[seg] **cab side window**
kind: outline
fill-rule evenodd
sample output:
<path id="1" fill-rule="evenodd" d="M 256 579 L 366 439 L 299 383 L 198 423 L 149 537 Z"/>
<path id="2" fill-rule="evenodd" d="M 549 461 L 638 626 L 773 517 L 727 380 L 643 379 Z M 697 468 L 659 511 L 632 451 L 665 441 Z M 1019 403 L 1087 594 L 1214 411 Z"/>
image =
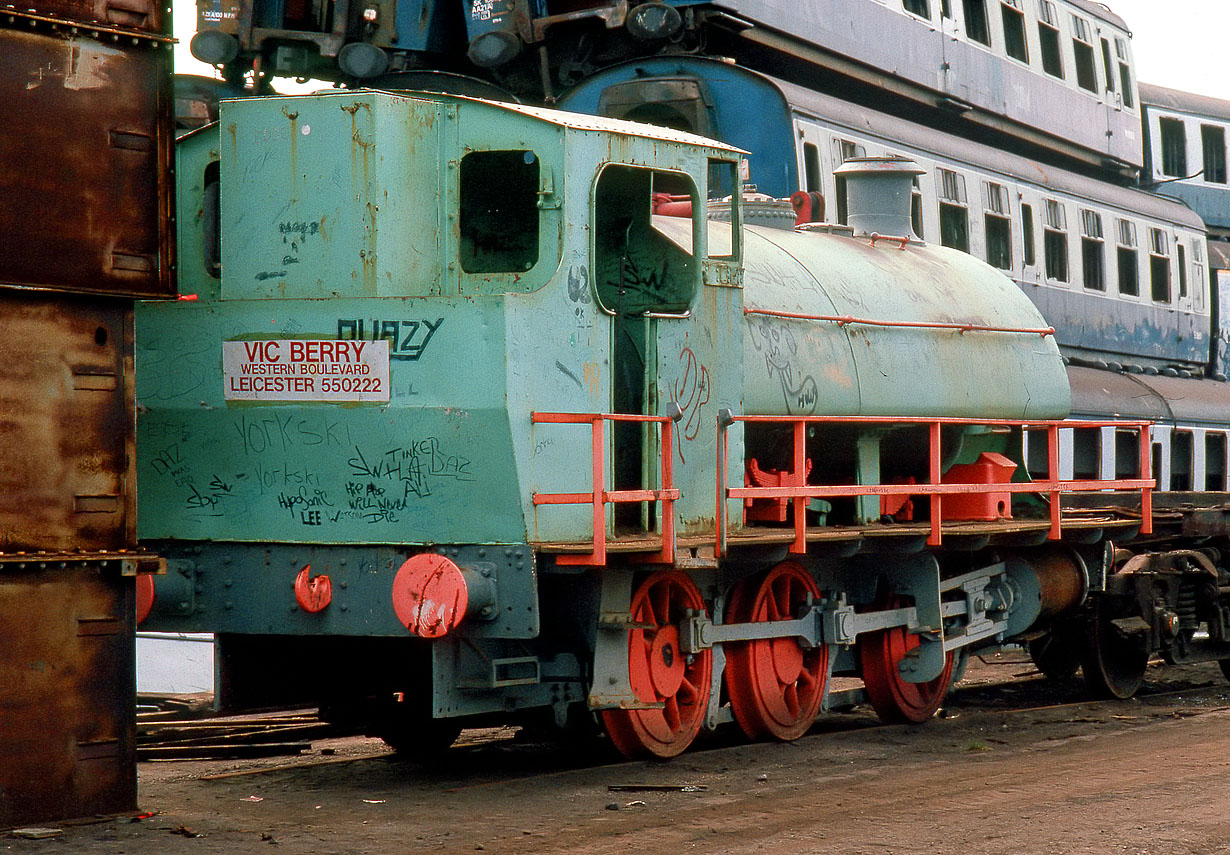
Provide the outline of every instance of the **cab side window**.
<path id="1" fill-rule="evenodd" d="M 468 273 L 496 273 L 521 272 L 531 269 L 539 258 L 539 211 L 537 206 L 539 181 L 539 161 L 533 151 L 512 150 L 508 151 L 473 151 L 463 157 L 460 166 L 460 258 L 462 269 Z"/>

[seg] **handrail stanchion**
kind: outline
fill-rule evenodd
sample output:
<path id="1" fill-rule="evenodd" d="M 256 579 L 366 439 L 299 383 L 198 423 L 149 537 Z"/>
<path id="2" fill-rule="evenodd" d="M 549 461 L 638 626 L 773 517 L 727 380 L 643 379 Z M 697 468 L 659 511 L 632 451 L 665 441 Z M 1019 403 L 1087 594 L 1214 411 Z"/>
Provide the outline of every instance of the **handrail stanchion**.
<path id="1" fill-rule="evenodd" d="M 1048 540 L 1059 540 L 1061 536 L 1061 511 L 1060 492 L 1058 488 L 1059 476 L 1058 470 L 1059 456 L 1058 425 L 1050 424 L 1047 428 L 1048 468 L 1048 479 L 1050 483 L 1050 488 L 1048 492 L 1050 504 L 1050 517 L 1051 527 L 1048 533 Z"/>
<path id="2" fill-rule="evenodd" d="M 793 424 L 793 472 L 789 482 L 791 486 L 802 488 L 806 486 L 807 471 L 806 466 L 806 423 L 800 419 Z M 790 552 L 803 555 L 806 551 L 806 513 L 807 497 L 800 495 L 793 499 L 795 539 L 790 548 Z"/>
<path id="3" fill-rule="evenodd" d="M 1140 426 L 1140 462 L 1139 479 L 1151 481 L 1150 453 L 1151 449 L 1151 427 L 1146 424 Z M 1141 488 L 1142 534 L 1152 534 L 1152 487 L 1146 486 Z"/>
<path id="4" fill-rule="evenodd" d="M 941 470 L 942 461 L 941 448 L 941 423 L 934 422 L 929 425 L 929 483 L 934 486 L 940 484 L 942 475 Z M 927 543 L 931 546 L 940 546 L 942 541 L 942 497 L 938 492 L 932 494 L 930 498 L 930 532 Z"/>
<path id="5" fill-rule="evenodd" d="M 715 517 L 716 536 L 715 541 L 715 558 L 724 557 L 726 546 L 726 532 L 728 521 L 726 517 L 728 432 L 730 422 L 722 417 L 729 411 L 723 411 L 718 413 L 717 422 L 718 431 L 717 435 L 716 490 L 717 507 Z"/>
<path id="6" fill-rule="evenodd" d="M 660 554 L 661 562 L 669 564 L 674 564 L 675 541 L 674 498 L 667 493 L 660 498 L 662 523 L 661 524 L 662 548 Z M 660 423 L 661 471 L 659 489 L 665 490 L 665 485 L 673 484 L 673 420 L 669 418 Z"/>
<path id="7" fill-rule="evenodd" d="M 605 422 L 601 415 L 596 415 L 592 421 L 593 518 L 593 552 L 595 561 L 599 564 L 604 564 L 606 560 L 606 522 L 605 485 Z"/>

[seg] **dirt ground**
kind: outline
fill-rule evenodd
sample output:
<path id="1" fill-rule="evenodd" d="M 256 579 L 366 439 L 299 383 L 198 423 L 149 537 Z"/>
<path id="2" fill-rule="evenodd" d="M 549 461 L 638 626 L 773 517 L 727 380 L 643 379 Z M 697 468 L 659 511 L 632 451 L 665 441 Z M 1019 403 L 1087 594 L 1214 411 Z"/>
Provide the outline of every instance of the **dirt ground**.
<path id="1" fill-rule="evenodd" d="M 21 853 L 122 853 L 126 855 L 265 853 L 328 855 L 332 853 L 607 853 L 701 851 L 732 853 L 963 853 L 1029 855 L 1036 853 L 1230 853 L 1230 688 L 1215 666 L 1152 669 L 1143 696 L 1128 702 L 1088 703 L 1079 680 L 1057 685 L 1033 676 L 1010 678 L 1030 669 L 1021 656 L 1003 655 L 975 664 L 938 717 L 922 726 L 878 726 L 868 709 L 824 716 L 808 735 L 794 743 L 747 745 L 722 732 L 670 763 L 612 762 L 602 741 L 564 747 L 517 738 L 512 730 L 467 731 L 437 769 L 397 759 L 376 740 L 353 738 L 318 742 L 300 758 L 140 764 L 140 807 L 154 815 L 60 826 L 62 835 L 42 841 L 0 837 L 0 850 Z"/>

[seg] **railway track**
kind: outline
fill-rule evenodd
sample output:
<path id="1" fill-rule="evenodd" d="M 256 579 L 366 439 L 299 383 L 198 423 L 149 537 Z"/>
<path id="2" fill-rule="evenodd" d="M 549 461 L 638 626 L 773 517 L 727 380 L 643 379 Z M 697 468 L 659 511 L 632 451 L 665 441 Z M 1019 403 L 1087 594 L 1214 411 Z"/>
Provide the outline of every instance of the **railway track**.
<path id="1" fill-rule="evenodd" d="M 1035 714 L 1048 723 L 1068 717 L 1075 723 L 1128 720 L 1171 714 L 1179 716 L 1230 708 L 1230 687 L 1215 665 L 1151 667 L 1144 687 L 1137 696 L 1126 701 L 1093 699 L 1079 677 L 1061 681 L 1046 680 L 1021 650 L 987 656 L 974 657 L 962 682 L 954 688 L 937 714 L 937 720 L 1022 718 Z M 378 740 L 364 738 L 360 730 L 323 722 L 313 710 L 287 710 L 254 715 L 214 717 L 199 709 L 189 717 L 182 708 L 143 713 L 138 718 L 138 760 L 152 762 L 230 762 L 224 770 L 203 770 L 203 778 L 227 777 L 360 760 L 403 760 Z M 462 787 L 473 785 L 472 775 L 483 781 L 504 779 L 502 771 L 541 774 L 607 764 L 616 760 L 605 740 L 568 738 L 511 726 L 465 730 L 444 758 L 428 765 L 432 773 L 445 767 Z M 882 727 L 857 688 L 843 687 L 844 707 L 819 717 L 809 732 L 813 736 Z M 732 725 L 706 736 L 697 747 L 701 750 L 731 747 L 744 743 Z M 903 727 L 908 732 L 921 734 L 944 727 L 937 722 Z"/>

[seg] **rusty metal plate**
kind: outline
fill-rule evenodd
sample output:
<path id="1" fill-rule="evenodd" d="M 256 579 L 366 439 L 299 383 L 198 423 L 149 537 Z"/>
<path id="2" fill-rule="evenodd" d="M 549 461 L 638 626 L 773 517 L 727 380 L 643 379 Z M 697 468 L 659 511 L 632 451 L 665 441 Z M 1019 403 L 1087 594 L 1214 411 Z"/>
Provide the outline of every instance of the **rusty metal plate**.
<path id="1" fill-rule="evenodd" d="M 72 22 L 89 23 L 159 34 L 169 32 L 169 4 L 162 5 L 154 0 L 26 0 L 17 6 L 11 7 L 15 12 L 49 17 Z"/>
<path id="2" fill-rule="evenodd" d="M 0 29 L 0 130 L 0 232 L 5 235 L 5 251 L 0 254 L 0 284 L 89 293 L 160 297 L 174 293 L 173 250 L 170 231 L 173 181 L 169 180 L 173 139 L 169 48 L 156 42 L 126 39 L 115 42 L 51 33 Z"/>
<path id="3" fill-rule="evenodd" d="M 66 567 L 20 569 L 12 562 L 0 562 L 0 693 L 0 828 L 131 810 L 136 808 L 134 602 L 133 577 L 121 577 L 118 560 L 103 568 L 96 562 L 81 561 Z"/>
<path id="4" fill-rule="evenodd" d="M 0 553 L 27 551 L 115 550 L 135 546 L 133 385 L 132 378 L 132 311 L 129 304 L 0 289 L 0 326 L 8 340 L 0 383 Z"/>

